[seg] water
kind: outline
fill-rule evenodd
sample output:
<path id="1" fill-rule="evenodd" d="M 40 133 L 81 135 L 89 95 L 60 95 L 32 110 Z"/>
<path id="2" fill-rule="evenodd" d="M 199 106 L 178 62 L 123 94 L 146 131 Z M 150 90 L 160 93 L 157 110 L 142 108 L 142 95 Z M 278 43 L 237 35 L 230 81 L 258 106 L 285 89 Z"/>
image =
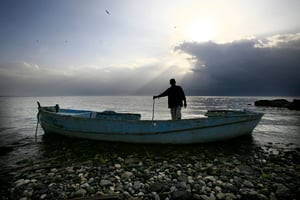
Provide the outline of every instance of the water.
<path id="1" fill-rule="evenodd" d="M 50 152 L 65 148 L 84 148 L 88 149 L 90 145 L 102 146 L 101 152 L 117 150 L 121 146 L 109 144 L 102 144 L 101 142 L 87 141 L 84 144 L 80 141 L 73 142 L 64 138 L 56 138 L 49 140 L 45 137 L 42 129 L 38 126 L 38 137 L 34 138 L 37 124 L 36 116 L 37 112 L 37 106 L 36 102 L 39 101 L 42 106 L 59 104 L 63 108 L 85 109 L 98 111 L 111 110 L 119 112 L 127 112 L 140 113 L 143 119 L 152 119 L 153 103 L 152 97 L 146 96 L 93 96 L 83 97 L 0 97 L 0 104 L 1 108 L 0 113 L 0 147 L 13 147 L 9 153 L 0 153 L 0 165 L 13 165 L 23 160 L 27 160 L 30 158 L 42 159 L 45 155 L 40 153 L 46 151 Z M 292 111 L 285 108 L 274 108 L 258 107 L 254 106 L 254 101 L 262 99 L 272 99 L 268 97 L 210 97 L 192 96 L 194 97 L 187 97 L 188 108 L 182 110 L 183 118 L 201 117 L 209 109 L 245 109 L 265 113 L 262 119 L 253 132 L 251 139 L 236 140 L 235 145 L 245 141 L 249 145 L 256 145 L 260 146 L 271 145 L 275 148 L 300 148 L 300 111 Z M 154 119 L 170 119 L 170 114 L 167 105 L 167 98 L 155 99 L 154 112 Z M 179 149 L 183 147 L 176 146 L 172 149 Z M 292 102 L 292 98 L 284 98 Z M 213 147 L 214 144 L 208 144 Z M 128 146 L 124 148 L 128 149 Z"/>

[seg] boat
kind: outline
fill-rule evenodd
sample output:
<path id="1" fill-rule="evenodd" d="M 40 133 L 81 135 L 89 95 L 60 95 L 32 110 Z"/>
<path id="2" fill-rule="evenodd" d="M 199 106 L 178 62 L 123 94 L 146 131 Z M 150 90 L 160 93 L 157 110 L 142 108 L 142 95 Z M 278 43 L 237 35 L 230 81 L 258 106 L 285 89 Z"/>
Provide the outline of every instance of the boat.
<path id="1" fill-rule="evenodd" d="M 258 113 L 246 110 L 211 110 L 207 112 L 205 116 L 197 118 L 176 120 L 141 120 L 141 115 L 134 113 L 120 113 L 112 111 L 107 111 L 99 112 L 86 110 L 64 109 L 59 107 L 59 105 L 42 107 L 38 102 L 38 121 L 46 134 L 51 134 L 53 133 L 63 135 L 68 137 L 95 140 L 116 142 L 135 143 L 168 144 L 182 144 L 203 143 L 220 141 L 234 138 L 245 135 L 250 135 L 262 117 L 264 113 Z"/>

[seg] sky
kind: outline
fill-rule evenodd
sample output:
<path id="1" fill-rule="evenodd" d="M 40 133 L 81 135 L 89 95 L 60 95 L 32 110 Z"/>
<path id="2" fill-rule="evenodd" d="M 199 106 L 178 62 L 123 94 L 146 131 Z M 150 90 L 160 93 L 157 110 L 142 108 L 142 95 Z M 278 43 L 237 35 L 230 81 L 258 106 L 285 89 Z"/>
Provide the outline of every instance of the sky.
<path id="1" fill-rule="evenodd" d="M 300 0 L 184 0 L 91 0 L 87 1 L 81 0 L 18 0 L 1 0 L 0 13 L 0 96 L 105 95 L 157 95 L 169 87 L 169 80 L 174 77 L 178 85 L 182 86 L 187 95 L 213 95 L 222 96 L 227 95 L 260 96 L 300 96 Z"/>

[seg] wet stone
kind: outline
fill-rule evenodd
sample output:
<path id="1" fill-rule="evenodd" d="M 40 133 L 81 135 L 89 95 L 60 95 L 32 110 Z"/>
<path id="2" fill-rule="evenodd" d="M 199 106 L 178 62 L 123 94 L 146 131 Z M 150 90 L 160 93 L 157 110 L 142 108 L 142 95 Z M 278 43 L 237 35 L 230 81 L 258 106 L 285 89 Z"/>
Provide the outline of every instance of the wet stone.
<path id="1" fill-rule="evenodd" d="M 100 182 L 100 186 L 105 187 L 113 185 L 113 183 L 109 180 L 101 180 Z"/>
<path id="2" fill-rule="evenodd" d="M 175 200 L 188 200 L 192 198 L 190 197 L 192 197 L 190 192 L 183 190 L 179 190 L 172 193 L 172 199 Z"/>

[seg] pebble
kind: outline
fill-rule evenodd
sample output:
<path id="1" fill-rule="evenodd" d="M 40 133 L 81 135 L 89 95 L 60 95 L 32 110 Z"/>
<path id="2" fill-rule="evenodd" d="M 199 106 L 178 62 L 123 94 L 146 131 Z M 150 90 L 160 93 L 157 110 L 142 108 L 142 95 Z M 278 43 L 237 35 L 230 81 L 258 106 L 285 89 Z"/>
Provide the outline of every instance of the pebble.
<path id="1" fill-rule="evenodd" d="M 76 197 L 82 197 L 87 193 L 86 190 L 82 189 L 80 189 L 76 191 L 74 195 Z"/>
<path id="2" fill-rule="evenodd" d="M 121 176 L 121 178 L 126 180 L 130 179 L 133 175 L 133 173 L 131 172 L 125 171 L 127 172 L 124 172 Z"/>
<path id="3" fill-rule="evenodd" d="M 247 187 L 250 188 L 254 187 L 253 183 L 248 180 L 246 180 L 242 183 Z"/>
<path id="4" fill-rule="evenodd" d="M 15 173 L 19 176 L 12 180 L 11 192 L 10 196 L 14 199 L 68 199 L 82 197 L 95 197 L 100 195 L 117 196 L 121 199 L 163 199 L 167 200 L 176 199 L 232 200 L 239 199 L 259 199 L 263 200 L 268 199 L 298 199 L 300 192 L 300 182 L 299 151 L 293 151 L 290 156 L 284 157 L 287 153 L 281 153 L 274 155 L 258 150 L 259 155 L 247 157 L 236 153 L 226 156 L 221 153 L 215 154 L 208 152 L 203 152 L 197 156 L 190 156 L 184 155 L 168 159 L 165 157 L 148 157 L 143 158 L 135 157 L 125 158 L 118 156 L 117 158 L 109 160 L 100 166 L 91 160 L 83 162 L 72 163 L 68 166 L 56 167 L 32 169 L 21 173 Z"/>
<path id="5" fill-rule="evenodd" d="M 121 168 L 121 164 L 115 164 L 115 166 L 114 164 L 115 168 L 120 169 Z"/>
<path id="6" fill-rule="evenodd" d="M 109 180 L 101 180 L 100 182 L 100 186 L 104 187 L 111 186 L 114 184 Z"/>

